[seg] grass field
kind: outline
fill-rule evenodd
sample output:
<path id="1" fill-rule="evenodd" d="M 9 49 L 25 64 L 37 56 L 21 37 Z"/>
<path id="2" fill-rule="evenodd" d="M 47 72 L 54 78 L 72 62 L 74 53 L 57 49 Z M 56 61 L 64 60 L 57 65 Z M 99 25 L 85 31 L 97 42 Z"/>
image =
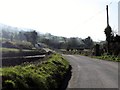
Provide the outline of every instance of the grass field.
<path id="1" fill-rule="evenodd" d="M 1 47 L 0 50 L 0 52 L 19 52 L 19 49 L 11 48 L 5 48 Z"/>
<path id="2" fill-rule="evenodd" d="M 35 49 L 33 50 L 25 49 L 21 49 L 23 50 L 12 48 L 0 48 L 0 52 L 1 52 L 3 57 L 13 57 L 24 56 L 28 56 L 41 55 L 46 53 L 46 51 L 42 49 L 37 49 L 39 50 Z"/>
<path id="3" fill-rule="evenodd" d="M 21 49 L 9 48 L 5 48 L 1 47 L 0 50 L 0 52 L 19 52 L 20 50 Z M 31 50 L 23 49 L 22 51 L 33 51 Z"/>

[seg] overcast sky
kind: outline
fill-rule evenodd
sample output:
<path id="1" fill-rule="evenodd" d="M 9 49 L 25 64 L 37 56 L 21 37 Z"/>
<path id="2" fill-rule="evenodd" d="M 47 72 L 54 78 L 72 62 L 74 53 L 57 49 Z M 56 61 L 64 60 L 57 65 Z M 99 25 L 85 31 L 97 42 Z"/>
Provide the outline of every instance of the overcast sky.
<path id="1" fill-rule="evenodd" d="M 118 1 L 120 1 L 120 0 L 0 0 L 0 23 L 9 25 L 17 27 L 21 27 L 34 29 L 37 31 L 44 33 L 50 33 L 54 35 L 69 37 L 77 37 L 86 38 L 87 36 L 91 36 L 91 38 L 95 41 L 105 40 L 104 30 L 107 25 L 106 14 L 106 6 L 108 3 L 109 7 L 109 18 L 110 24 L 113 30 L 116 32 L 118 31 Z"/>

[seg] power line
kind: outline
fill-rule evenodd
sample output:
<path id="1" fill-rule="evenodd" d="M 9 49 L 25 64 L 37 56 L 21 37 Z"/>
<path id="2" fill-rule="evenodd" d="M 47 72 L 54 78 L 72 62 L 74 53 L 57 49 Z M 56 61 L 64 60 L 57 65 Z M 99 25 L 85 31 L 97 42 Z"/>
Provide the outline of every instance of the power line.
<path id="1" fill-rule="evenodd" d="M 84 24 L 90 21 L 105 11 L 103 10 L 100 11 L 94 15 L 90 17 L 90 18 L 83 22 L 83 24 Z"/>
<path id="2" fill-rule="evenodd" d="M 90 19 L 85 20 L 82 24 L 84 24 L 90 21 L 96 17 L 100 14 L 104 12 L 106 10 L 104 9 L 103 9 L 97 13 L 89 18 Z M 110 6 L 113 2 L 113 0 L 108 4 Z"/>
<path id="3" fill-rule="evenodd" d="M 91 19 L 95 19 L 94 18 L 99 16 L 101 13 L 105 12 L 105 8 L 103 9 L 92 16 L 81 23 L 77 25 L 77 27 L 83 25 L 84 25 L 89 22 L 93 20 Z M 110 6 L 113 2 L 115 0 L 112 0 L 108 5 Z"/>

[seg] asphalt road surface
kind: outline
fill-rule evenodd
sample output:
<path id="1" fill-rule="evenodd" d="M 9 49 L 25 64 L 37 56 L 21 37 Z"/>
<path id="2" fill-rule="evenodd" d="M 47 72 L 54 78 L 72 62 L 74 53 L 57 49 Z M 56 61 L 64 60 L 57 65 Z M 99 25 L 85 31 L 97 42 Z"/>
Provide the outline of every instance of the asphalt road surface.
<path id="1" fill-rule="evenodd" d="M 67 88 L 118 88 L 118 63 L 116 62 L 114 62 L 102 60 L 95 59 L 83 56 L 77 55 L 63 55 L 70 63 L 72 67 L 72 75 Z"/>

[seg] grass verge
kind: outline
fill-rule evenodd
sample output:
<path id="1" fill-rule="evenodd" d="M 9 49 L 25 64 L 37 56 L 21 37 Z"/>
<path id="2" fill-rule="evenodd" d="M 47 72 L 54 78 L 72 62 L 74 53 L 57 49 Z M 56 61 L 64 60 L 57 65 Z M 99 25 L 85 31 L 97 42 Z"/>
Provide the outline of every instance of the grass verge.
<path id="1" fill-rule="evenodd" d="M 112 55 L 104 55 L 102 56 L 91 56 L 94 58 L 105 60 L 117 62 L 120 62 L 120 57 L 119 57 Z"/>
<path id="2" fill-rule="evenodd" d="M 64 80 L 68 71 L 70 66 L 69 64 L 61 55 L 55 54 L 54 56 L 53 54 L 49 60 L 44 62 L 41 64 L 38 63 L 36 64 L 18 65 L 20 66 L 10 67 L 2 68 L 2 70 L 0 70 L 3 73 L 1 74 L 0 75 L 1 75 L 3 80 L 2 81 L 3 89 L 1 90 L 11 90 L 9 89 L 14 90 L 59 90 L 59 88 Z"/>

